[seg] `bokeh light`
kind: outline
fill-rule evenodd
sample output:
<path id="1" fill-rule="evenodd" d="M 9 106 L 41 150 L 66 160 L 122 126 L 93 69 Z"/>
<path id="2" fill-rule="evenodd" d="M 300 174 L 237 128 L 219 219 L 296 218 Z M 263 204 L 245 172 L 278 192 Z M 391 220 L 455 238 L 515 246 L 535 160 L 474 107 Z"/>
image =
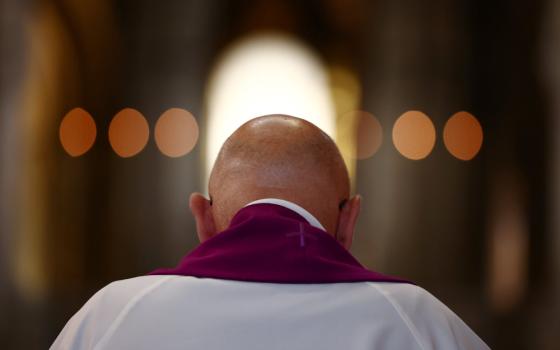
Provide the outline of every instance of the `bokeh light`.
<path id="1" fill-rule="evenodd" d="M 164 112 L 157 121 L 154 134 L 156 145 L 163 154 L 170 157 L 179 157 L 187 154 L 193 149 L 197 142 L 199 135 L 199 130 L 197 122 L 193 115 L 186 110 L 178 108 L 171 108 Z"/>
<path id="2" fill-rule="evenodd" d="M 383 135 L 382 127 L 378 119 L 369 112 L 356 110 L 358 111 L 349 112 L 356 121 L 356 128 L 355 132 L 356 142 L 356 151 L 355 158 L 362 160 L 372 157 L 379 149 L 382 143 Z M 349 116 L 344 116 L 345 120 Z"/>
<path id="3" fill-rule="evenodd" d="M 64 149 L 70 156 L 75 157 L 79 156 L 87 152 L 94 144 L 96 137 L 96 125 L 94 120 L 88 112 L 81 108 L 74 108 L 66 114 L 61 123 L 59 129 L 59 135 L 60 141 Z"/>
<path id="4" fill-rule="evenodd" d="M 447 122 L 444 128 L 443 135 L 443 140 L 446 147 L 451 154 L 457 158 L 465 161 L 470 160 L 475 157 L 481 148 L 483 140 L 483 131 L 481 125 L 475 117 L 466 111 L 461 111 L 454 114 Z"/>
<path id="5" fill-rule="evenodd" d="M 149 136 L 149 127 L 147 122 L 143 115 L 137 110 L 130 108 L 125 108 L 115 115 L 110 124 L 109 129 L 109 141 L 114 151 L 121 157 L 126 158 L 131 157 L 139 153 L 146 146 Z"/>
<path id="6" fill-rule="evenodd" d="M 420 111 L 407 111 L 397 119 L 394 125 L 392 135 L 394 144 L 397 150 L 405 157 L 414 160 L 419 160 L 428 156 L 431 152 L 435 144 L 436 136 L 435 128 L 429 117 Z"/>

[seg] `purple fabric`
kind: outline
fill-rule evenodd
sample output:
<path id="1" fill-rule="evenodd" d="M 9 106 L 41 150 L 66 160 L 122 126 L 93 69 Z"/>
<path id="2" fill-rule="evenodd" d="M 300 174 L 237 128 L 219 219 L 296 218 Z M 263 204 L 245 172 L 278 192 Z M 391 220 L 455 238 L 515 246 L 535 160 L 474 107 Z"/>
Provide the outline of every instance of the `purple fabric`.
<path id="1" fill-rule="evenodd" d="M 243 281 L 279 283 L 328 283 L 373 281 L 411 283 L 402 279 L 367 270 L 343 247 L 329 234 L 310 225 L 302 216 L 287 208 L 272 204 L 255 204 L 241 209 L 235 216 L 227 229 L 201 244 L 183 258 L 177 267 L 168 269 L 158 269 L 150 274 L 157 275 L 179 275 Z"/>

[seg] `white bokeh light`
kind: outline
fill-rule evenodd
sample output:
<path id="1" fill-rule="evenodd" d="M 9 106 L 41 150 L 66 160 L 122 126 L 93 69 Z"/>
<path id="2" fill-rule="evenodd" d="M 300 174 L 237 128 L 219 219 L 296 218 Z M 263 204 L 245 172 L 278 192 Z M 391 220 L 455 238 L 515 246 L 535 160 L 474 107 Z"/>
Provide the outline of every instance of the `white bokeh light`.
<path id="1" fill-rule="evenodd" d="M 208 116 L 206 144 L 206 180 L 220 148 L 229 135 L 243 123 L 255 117 L 268 114 L 288 114 L 308 120 L 319 127 L 334 139 L 335 123 L 335 110 L 330 91 L 327 73 L 318 57 L 307 47 L 295 39 L 287 36 L 275 34 L 261 34 L 244 39 L 229 49 L 218 63 L 209 82 L 207 100 Z"/>

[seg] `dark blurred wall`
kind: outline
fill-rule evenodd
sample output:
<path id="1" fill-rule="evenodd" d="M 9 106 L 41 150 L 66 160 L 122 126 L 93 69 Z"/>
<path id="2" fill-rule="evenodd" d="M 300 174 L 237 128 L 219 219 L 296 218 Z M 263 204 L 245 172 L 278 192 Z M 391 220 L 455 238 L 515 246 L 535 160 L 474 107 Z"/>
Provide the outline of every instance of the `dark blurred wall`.
<path id="1" fill-rule="evenodd" d="M 385 135 L 389 139 L 392 125 L 401 114 L 409 110 L 419 110 L 429 115 L 435 125 L 438 137 L 433 151 L 426 159 L 415 161 L 403 158 L 387 141 L 373 159 L 358 163 L 358 190 L 364 193 L 364 211 L 356 244 L 356 252 L 373 266 L 380 269 L 409 276 L 450 305 L 469 324 L 480 331 L 484 325 L 484 239 L 483 222 L 485 214 L 484 189 L 484 170 L 487 145 L 485 141 L 482 152 L 472 161 L 466 162 L 455 159 L 446 150 L 441 139 L 441 130 L 451 115 L 462 110 L 471 111 L 485 127 L 485 116 L 474 109 L 474 104 L 469 88 L 472 60 L 472 39 L 464 5 L 458 2 L 432 1 L 427 3 L 379 2 L 371 5 L 369 12 L 372 16 L 364 30 L 371 34 L 366 36 L 367 58 L 364 69 L 364 108 L 377 116 L 386 130 Z"/>
<path id="2" fill-rule="evenodd" d="M 543 20 L 541 24 L 542 38 L 540 42 L 537 73 L 542 79 L 544 94 L 548 99 L 550 126 L 545 132 L 545 138 L 549 140 L 550 150 L 547 161 L 549 172 L 550 186 L 545 189 L 548 204 L 545 219 L 549 229 L 549 238 L 544 244 L 545 255 L 547 256 L 543 287 L 541 288 L 535 304 L 530 312 L 541 320 L 540 324 L 531 328 L 535 335 L 536 347 L 545 348 L 551 348 L 551 344 L 558 344 L 558 335 L 556 330 L 560 317 L 560 218 L 558 214 L 560 206 L 560 146 L 559 139 L 560 128 L 560 1 L 548 1 L 543 6 Z"/>
<path id="3" fill-rule="evenodd" d="M 2 51 L 2 178 L 1 229 L 2 248 L 0 269 L 3 273 L 0 328 L 7 348 L 44 348 L 51 343 L 69 317 L 97 290 L 112 280 L 144 274 L 160 266 L 172 265 L 195 244 L 194 225 L 188 210 L 188 195 L 194 191 L 201 191 L 199 145 L 189 156 L 173 159 L 162 156 L 151 139 L 145 150 L 134 158 L 122 159 L 112 152 L 107 139 L 107 128 L 112 117 L 122 108 L 131 107 L 142 112 L 152 129 L 161 113 L 172 107 L 186 108 L 196 116 L 202 116 L 202 97 L 215 34 L 216 5 L 197 1 L 174 1 L 160 7 L 152 2 L 68 1 L 39 1 L 35 2 L 6 2 L 2 12 Z M 65 113 L 76 107 L 82 107 L 92 114 L 97 124 L 98 138 L 92 150 L 80 158 L 72 158 L 65 154 L 58 141 L 58 125 Z"/>

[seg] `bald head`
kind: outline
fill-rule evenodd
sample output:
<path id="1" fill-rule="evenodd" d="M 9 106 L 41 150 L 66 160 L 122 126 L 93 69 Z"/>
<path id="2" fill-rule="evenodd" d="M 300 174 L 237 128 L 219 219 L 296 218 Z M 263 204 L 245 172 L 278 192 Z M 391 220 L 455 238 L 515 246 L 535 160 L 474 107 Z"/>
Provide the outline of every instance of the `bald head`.
<path id="1" fill-rule="evenodd" d="M 209 191 L 212 201 L 214 219 L 218 230 L 225 229 L 236 212 L 248 203 L 257 199 L 273 197 L 288 200 L 300 205 L 312 213 L 325 227 L 328 232 L 335 233 L 340 203 L 349 197 L 349 180 L 346 168 L 338 149 L 330 137 L 313 124 L 301 119 L 284 115 L 269 115 L 250 120 L 239 128 L 226 140 L 218 156 L 210 177 Z"/>

